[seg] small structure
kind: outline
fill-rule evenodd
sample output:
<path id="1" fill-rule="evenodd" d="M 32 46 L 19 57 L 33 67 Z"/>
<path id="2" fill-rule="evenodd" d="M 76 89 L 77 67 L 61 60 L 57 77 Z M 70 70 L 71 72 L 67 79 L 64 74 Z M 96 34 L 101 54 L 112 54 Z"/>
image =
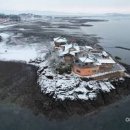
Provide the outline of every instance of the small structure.
<path id="1" fill-rule="evenodd" d="M 73 72 L 81 76 L 90 76 L 98 72 L 99 70 L 99 66 L 95 64 L 94 58 L 93 60 L 91 57 L 87 56 L 85 57 L 79 57 L 75 62 L 73 65 Z"/>
<path id="2" fill-rule="evenodd" d="M 113 66 L 116 62 L 104 51 L 101 52 L 103 53 L 98 53 L 100 54 L 96 55 L 97 64 L 98 62 L 100 65 L 100 69 L 99 67 L 100 72 L 104 72 L 112 70 Z"/>
<path id="3" fill-rule="evenodd" d="M 58 38 L 54 38 L 54 47 L 57 48 L 61 47 L 63 45 L 67 44 L 67 39 L 62 37 L 56 37 Z"/>
<path id="4" fill-rule="evenodd" d="M 85 46 L 86 51 L 90 51 L 94 49 L 90 46 Z"/>
<path id="5" fill-rule="evenodd" d="M 64 55 L 64 59 L 65 63 L 72 64 L 74 61 L 74 57 L 75 59 L 74 55 L 73 55 L 69 53 L 68 53 Z"/>
<path id="6" fill-rule="evenodd" d="M 59 56 L 64 58 L 64 62 L 69 63 L 69 64 L 74 62 L 77 54 L 81 51 L 80 50 L 79 46 L 75 43 L 71 44 L 67 44 L 63 46 L 62 44 L 62 47 L 59 51 Z"/>

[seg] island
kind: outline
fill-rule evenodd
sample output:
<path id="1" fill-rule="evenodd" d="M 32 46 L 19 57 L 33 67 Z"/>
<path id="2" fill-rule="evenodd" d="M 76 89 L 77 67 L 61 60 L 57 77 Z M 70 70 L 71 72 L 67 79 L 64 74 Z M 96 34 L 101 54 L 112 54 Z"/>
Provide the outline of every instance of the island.
<path id="1" fill-rule="evenodd" d="M 80 46 L 75 42 L 71 41 L 69 44 L 67 39 L 62 37 L 56 37 L 58 38 L 54 38 L 54 40 L 51 44 L 51 48 L 52 47 L 47 56 L 45 62 L 39 63 L 40 67 L 38 71 L 39 78 L 38 80 L 38 84 L 40 85 L 42 93 L 48 94 L 48 95 L 56 100 L 62 100 L 60 101 L 69 100 L 95 100 L 97 97 L 99 92 L 101 91 L 107 93 L 108 93 L 115 89 L 115 88 L 111 83 L 111 81 L 116 80 L 123 80 L 124 77 L 127 77 L 128 74 L 125 73 L 126 69 L 120 64 L 113 59 L 107 52 L 102 49 L 99 49 L 94 46 Z"/>

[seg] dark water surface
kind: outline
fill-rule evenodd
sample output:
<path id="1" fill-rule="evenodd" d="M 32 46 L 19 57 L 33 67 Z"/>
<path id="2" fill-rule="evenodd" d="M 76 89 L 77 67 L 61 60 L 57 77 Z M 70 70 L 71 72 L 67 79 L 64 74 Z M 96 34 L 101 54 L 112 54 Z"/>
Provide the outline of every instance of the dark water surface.
<path id="1" fill-rule="evenodd" d="M 0 130 L 130 130 L 130 122 L 126 122 L 125 119 L 126 117 L 130 118 L 130 96 L 127 97 L 116 103 L 106 107 L 102 108 L 95 112 L 88 115 L 85 115 L 81 117 L 80 116 L 76 116 L 72 117 L 67 120 L 61 121 L 60 120 L 58 121 L 53 120 L 51 121 L 47 118 L 42 115 L 35 116 L 32 112 L 26 109 L 20 108 L 17 106 L 13 105 L 9 105 L 1 104 L 0 107 Z"/>
<path id="2" fill-rule="evenodd" d="M 91 23 L 91 24 L 95 25 L 93 26 L 88 28 L 86 27 L 82 27 L 81 29 L 84 33 L 89 34 L 95 34 L 100 37 L 103 38 L 100 42 L 101 47 L 102 46 L 110 53 L 114 56 L 118 56 L 122 58 L 122 61 L 128 64 L 130 64 L 130 50 L 118 49 L 120 48 L 115 48 L 116 46 L 120 46 L 125 48 L 129 48 L 130 49 L 130 17 L 128 18 L 123 17 L 121 18 L 104 18 L 110 20 L 107 22 L 97 22 Z"/>

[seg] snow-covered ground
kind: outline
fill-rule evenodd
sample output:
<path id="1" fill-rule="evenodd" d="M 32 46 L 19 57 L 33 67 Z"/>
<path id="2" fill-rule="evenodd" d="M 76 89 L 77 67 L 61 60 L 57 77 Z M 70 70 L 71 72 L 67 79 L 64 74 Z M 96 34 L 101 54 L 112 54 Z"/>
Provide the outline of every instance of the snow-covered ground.
<path id="1" fill-rule="evenodd" d="M 9 27 L 16 25 L 14 24 L 10 25 L 0 25 L 0 29 L 3 29 Z"/>
<path id="2" fill-rule="evenodd" d="M 100 90 L 104 92 L 112 92 L 110 91 L 115 89 L 115 88 L 110 82 L 106 81 L 94 81 L 96 80 L 88 81 L 84 81 L 82 80 L 78 77 L 72 74 L 70 75 L 66 75 L 68 74 L 63 75 L 55 74 L 50 71 L 51 68 L 47 67 L 48 65 L 47 61 L 46 63 L 41 67 L 45 69 L 43 69 L 42 73 L 38 73 L 39 75 L 38 84 L 40 85 L 41 89 L 42 92 L 48 94 L 57 100 L 63 100 L 67 99 L 74 100 L 92 100 L 96 99 L 97 95 L 99 91 Z"/>
<path id="3" fill-rule="evenodd" d="M 7 44 L 8 40 L 8 37 L 9 39 L 10 35 L 5 33 L 0 33 L 0 37 L 1 35 L 3 40 L 2 41 L 1 43 L 0 41 L 0 60 L 5 61 L 22 61 L 28 63 L 31 61 L 33 61 L 37 59 L 41 59 L 43 60 L 46 54 L 47 53 L 43 53 L 47 51 L 47 48 L 44 46 L 40 47 L 42 46 L 38 46 L 38 44 L 26 45 L 9 45 Z"/>
<path id="4" fill-rule="evenodd" d="M 20 61 L 25 62 L 29 64 L 32 64 L 39 67 L 39 69 L 37 73 L 39 77 L 38 80 L 38 84 L 40 85 L 42 93 L 48 94 L 57 100 L 63 100 L 67 99 L 74 100 L 92 100 L 96 99 L 97 95 L 99 91 L 100 90 L 104 92 L 112 92 L 110 91 L 116 88 L 109 82 L 107 81 L 82 81 L 81 78 L 73 74 L 67 75 L 68 74 L 61 75 L 53 73 L 48 61 L 50 60 L 45 60 L 48 50 L 49 51 L 46 46 L 41 45 L 37 44 L 27 45 L 28 44 L 22 45 L 13 45 L 7 44 L 8 40 L 8 39 L 10 36 L 9 34 L 1 33 L 0 35 L 1 35 L 3 39 L 1 43 L 0 41 L 0 60 L 3 61 Z"/>

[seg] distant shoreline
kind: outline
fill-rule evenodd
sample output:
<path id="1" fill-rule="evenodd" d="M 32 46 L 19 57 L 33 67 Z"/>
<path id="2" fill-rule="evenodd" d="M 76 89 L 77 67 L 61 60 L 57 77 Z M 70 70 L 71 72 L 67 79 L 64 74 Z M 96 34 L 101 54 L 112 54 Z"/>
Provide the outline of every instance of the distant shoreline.
<path id="1" fill-rule="evenodd" d="M 130 51 L 130 48 L 123 47 L 119 46 L 114 47 L 117 48 Z"/>

